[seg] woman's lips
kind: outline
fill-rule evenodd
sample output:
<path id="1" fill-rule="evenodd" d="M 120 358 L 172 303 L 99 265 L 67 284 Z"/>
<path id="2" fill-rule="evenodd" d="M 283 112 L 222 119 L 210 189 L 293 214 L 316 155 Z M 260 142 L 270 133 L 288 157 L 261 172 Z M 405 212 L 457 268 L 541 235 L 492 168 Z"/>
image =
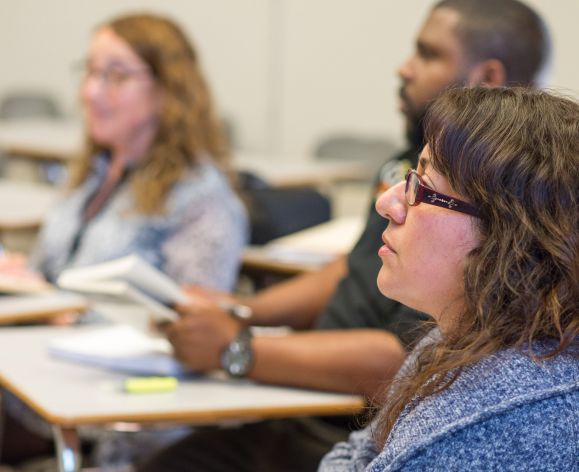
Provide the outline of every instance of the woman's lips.
<path id="1" fill-rule="evenodd" d="M 383 236 L 381 240 L 385 243 L 379 248 L 378 253 L 380 257 L 390 254 L 396 254 L 396 252 L 392 247 L 392 246 L 387 239 Z"/>

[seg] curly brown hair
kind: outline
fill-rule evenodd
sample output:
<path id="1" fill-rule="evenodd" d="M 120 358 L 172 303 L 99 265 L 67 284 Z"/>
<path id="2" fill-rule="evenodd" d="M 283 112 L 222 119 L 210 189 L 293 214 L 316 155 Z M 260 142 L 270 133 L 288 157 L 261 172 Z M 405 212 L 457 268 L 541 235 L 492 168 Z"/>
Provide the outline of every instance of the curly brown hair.
<path id="1" fill-rule="evenodd" d="M 402 378 L 394 385 L 378 420 L 375 439 L 379 445 L 384 443 L 403 409 L 413 407 L 427 397 L 442 391 L 455 381 L 464 367 L 502 349 L 511 348 L 523 349 L 537 360 L 556 356 L 569 348 L 576 356 L 579 331 L 578 185 L 579 179 L 579 105 L 576 101 L 541 91 L 519 88 L 462 88 L 448 91 L 435 101 L 426 116 L 426 140 L 431 150 L 431 163 L 438 172 L 447 177 L 451 187 L 479 207 L 481 217 L 474 220 L 480 235 L 480 245 L 468 254 L 464 274 L 464 307 L 460 316 L 445 332 L 441 341 L 433 344 L 418 355 L 416 367 L 408 377 Z M 541 341 L 548 341 L 551 348 L 539 354 L 533 348 Z"/>
<path id="2" fill-rule="evenodd" d="M 149 67 L 155 80 L 163 93 L 163 104 L 159 119 L 158 129 L 150 151 L 131 175 L 131 188 L 134 193 L 137 210 L 147 214 L 162 213 L 167 194 L 189 166 L 199 160 L 203 154 L 212 158 L 225 172 L 229 173 L 229 151 L 221 122 L 218 118 L 208 85 L 204 77 L 196 51 L 181 29 L 172 20 L 151 14 L 134 14 L 120 17 L 102 25 L 99 29 L 110 28 L 114 33 L 127 42 L 134 51 Z M 87 136 L 87 144 L 72 180 L 72 185 L 77 186 L 84 182 L 90 172 L 92 160 L 97 153 L 107 150 Z"/>

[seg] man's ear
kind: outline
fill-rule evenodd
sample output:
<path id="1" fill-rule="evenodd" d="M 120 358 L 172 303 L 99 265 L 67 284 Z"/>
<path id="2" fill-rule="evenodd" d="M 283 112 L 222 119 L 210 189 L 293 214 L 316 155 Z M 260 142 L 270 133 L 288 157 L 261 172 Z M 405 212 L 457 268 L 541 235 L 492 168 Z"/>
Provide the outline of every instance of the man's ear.
<path id="1" fill-rule="evenodd" d="M 487 59 L 489 60 L 481 61 L 472 67 L 468 76 L 468 86 L 474 86 L 497 87 L 504 86 L 506 83 L 506 70 L 504 64 L 500 61 L 496 59 Z"/>

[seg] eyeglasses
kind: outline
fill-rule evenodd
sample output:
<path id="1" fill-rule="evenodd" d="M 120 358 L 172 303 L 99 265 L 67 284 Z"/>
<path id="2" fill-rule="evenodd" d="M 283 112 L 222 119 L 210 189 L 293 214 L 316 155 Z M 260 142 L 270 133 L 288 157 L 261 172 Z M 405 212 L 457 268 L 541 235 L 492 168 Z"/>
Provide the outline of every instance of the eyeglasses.
<path id="1" fill-rule="evenodd" d="M 456 211 L 478 217 L 479 213 L 478 209 L 471 205 L 463 201 L 436 191 L 426 186 L 420 175 L 414 169 L 409 169 L 406 175 L 406 179 L 405 194 L 407 202 L 410 206 L 416 206 L 422 202 L 444 208 Z"/>
<path id="2" fill-rule="evenodd" d="M 149 68 L 133 68 L 111 67 L 103 69 L 98 69 L 85 64 L 80 67 L 83 81 L 94 80 L 99 80 L 106 88 L 118 88 L 131 79 L 140 76 L 150 76 L 151 72 Z"/>

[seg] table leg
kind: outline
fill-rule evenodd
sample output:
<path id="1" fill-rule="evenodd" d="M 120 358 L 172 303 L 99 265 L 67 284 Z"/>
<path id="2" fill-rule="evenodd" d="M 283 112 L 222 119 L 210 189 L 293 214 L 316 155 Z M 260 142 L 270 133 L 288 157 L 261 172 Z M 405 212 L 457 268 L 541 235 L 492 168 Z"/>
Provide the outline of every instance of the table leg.
<path id="1" fill-rule="evenodd" d="M 81 460 L 80 445 L 80 441 L 77 432 L 74 428 L 64 428 L 53 424 L 53 434 L 55 442 L 59 472 L 76 472 L 80 471 Z"/>
<path id="2" fill-rule="evenodd" d="M 4 426 L 6 421 L 6 417 L 4 409 L 4 402 L 3 397 L 4 389 L 0 388 L 0 461 L 1 463 L 2 453 L 2 448 L 4 444 Z"/>

